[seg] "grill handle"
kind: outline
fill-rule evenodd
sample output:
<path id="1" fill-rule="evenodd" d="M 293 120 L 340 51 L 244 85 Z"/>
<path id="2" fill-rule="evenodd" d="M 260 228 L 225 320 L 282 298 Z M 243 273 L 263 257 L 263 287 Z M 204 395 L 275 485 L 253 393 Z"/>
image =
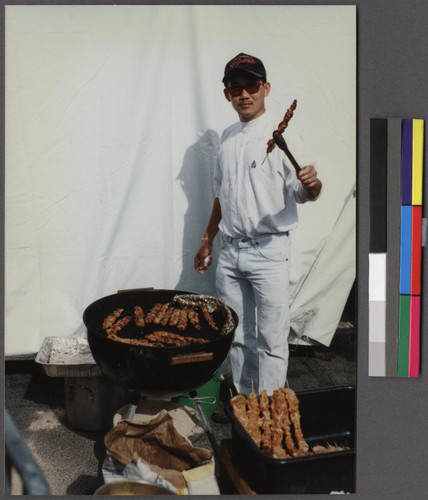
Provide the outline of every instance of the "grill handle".
<path id="1" fill-rule="evenodd" d="M 214 356 L 212 352 L 210 353 L 205 353 L 201 353 L 189 354 L 178 355 L 170 358 L 170 364 L 173 365 L 193 363 L 209 361 L 213 360 Z"/>

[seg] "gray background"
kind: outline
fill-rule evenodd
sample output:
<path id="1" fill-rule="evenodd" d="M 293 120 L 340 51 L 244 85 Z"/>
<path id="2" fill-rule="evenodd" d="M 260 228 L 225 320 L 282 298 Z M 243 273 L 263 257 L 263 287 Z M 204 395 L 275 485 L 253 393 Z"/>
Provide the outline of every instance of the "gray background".
<path id="1" fill-rule="evenodd" d="M 369 202 L 369 131 L 370 119 L 391 117 L 428 119 L 428 2 L 424 0 L 407 0 L 313 1 L 297 1 L 267 2 L 279 5 L 356 5 L 358 24 L 358 144 L 357 149 L 358 159 L 358 289 L 357 293 L 358 307 L 357 323 L 358 329 L 357 424 L 357 492 L 353 497 L 362 500 L 396 499 L 403 500 L 428 498 L 428 392 L 427 367 L 428 344 L 424 338 L 428 334 L 427 314 L 422 318 L 421 375 L 418 379 L 368 378 L 368 298 Z M 426 270 L 427 248 L 423 252 L 422 310 L 428 310 L 428 278 Z M 289 495 L 289 499 L 306 499 L 325 498 L 324 495 Z M 145 2 L 91 1 L 92 4 L 140 4 Z M 425 168 L 424 190 L 425 204 L 423 215 L 427 218 L 427 169 Z M 156 2 L 158 3 L 213 4 L 226 2 Z M 83 4 L 88 2 L 69 2 L 57 1 L 52 4 Z M 4 171 L 2 162 L 0 185 L 4 185 Z M 279 51 L 293 49 L 285 47 L 272 47 Z M 242 5 L 266 3 L 246 1 Z M 22 2 L 28 4 L 42 4 L 46 2 Z M 0 90 L 4 97 L 3 80 Z M 3 272 L 0 284 L 3 291 Z M 4 12 L 2 12 L 2 24 L 4 27 Z M 2 245 L 0 259 L 4 258 Z M 425 150 L 424 161 L 426 167 L 427 159 Z M 2 45 L 1 51 L 4 61 L 4 49 Z"/>
<path id="2" fill-rule="evenodd" d="M 421 375 L 419 379 L 368 378 L 368 306 L 369 192 L 369 144 L 370 118 L 398 117 L 428 119 L 428 5 L 427 1 L 407 0 L 367 0 L 356 2 L 329 2 L 333 4 L 357 4 L 358 34 L 358 142 L 357 146 L 358 162 L 358 241 L 358 312 L 357 317 L 358 341 L 357 408 L 357 499 L 419 499 L 428 498 L 428 451 L 427 445 L 428 423 L 428 396 L 427 363 L 428 345 L 423 337 L 427 335 L 428 276 L 426 270 L 427 248 L 423 252 L 423 301 L 422 308 L 425 312 L 422 322 Z M 427 218 L 427 160 L 425 147 L 424 157 L 425 169 L 424 190 L 425 204 L 423 215 Z"/>
<path id="3" fill-rule="evenodd" d="M 367 373 L 368 364 L 367 305 L 367 264 L 369 225 L 369 120 L 373 117 L 428 118 L 428 3 L 414 0 L 371 0 L 357 2 L 358 18 L 358 251 L 358 315 L 357 460 L 357 498 L 366 499 L 390 498 L 395 499 L 419 499 L 428 498 L 428 459 L 427 436 L 428 424 L 427 343 L 422 337 L 421 356 L 422 373 L 419 379 L 368 378 Z M 426 313 L 428 303 L 426 262 L 427 252 L 425 247 L 423 254 L 424 261 L 423 276 L 423 309 Z M 427 217 L 427 160 L 425 147 L 424 157 L 425 169 L 424 194 L 425 198 L 424 217 Z M 427 314 L 422 319 L 423 336 L 427 334 Z"/>

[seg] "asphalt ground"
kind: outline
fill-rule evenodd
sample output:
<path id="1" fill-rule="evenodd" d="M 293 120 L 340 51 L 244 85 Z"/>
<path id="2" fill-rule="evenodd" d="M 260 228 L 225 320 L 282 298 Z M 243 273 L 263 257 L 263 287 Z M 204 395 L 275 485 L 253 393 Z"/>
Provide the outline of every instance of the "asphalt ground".
<path id="1" fill-rule="evenodd" d="M 64 378 L 46 376 L 41 366 L 31 360 L 7 361 L 5 369 L 5 405 L 21 437 L 43 474 L 52 495 L 92 495 L 104 482 L 101 469 L 105 454 L 103 439 L 106 432 L 88 432 L 78 430 L 68 425 L 65 410 Z M 313 348 L 299 347 L 291 352 L 289 364 L 288 385 L 296 391 L 352 384 L 356 384 L 356 341 L 355 326 L 353 322 L 342 321 L 329 348 L 320 345 Z M 210 421 L 210 426 L 217 442 L 231 437 L 231 425 Z M 220 408 L 230 397 L 230 373 L 226 370 L 220 393 Z M 12 494 L 22 494 L 23 490 L 19 474 L 12 470 Z M 203 434 L 194 445 L 211 449 L 211 445 L 207 435 Z"/>

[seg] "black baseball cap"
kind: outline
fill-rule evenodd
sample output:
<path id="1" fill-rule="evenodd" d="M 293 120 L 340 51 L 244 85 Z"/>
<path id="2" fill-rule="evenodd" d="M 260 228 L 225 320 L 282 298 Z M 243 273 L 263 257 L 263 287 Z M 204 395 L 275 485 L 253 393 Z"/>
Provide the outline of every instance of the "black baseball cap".
<path id="1" fill-rule="evenodd" d="M 224 72 L 224 76 L 222 82 L 226 85 L 230 79 L 232 75 L 232 73 L 238 70 L 240 71 L 244 71 L 251 74 L 263 79 L 266 80 L 266 71 L 264 66 L 261 60 L 253 56 L 244 53 L 240 53 L 227 63 Z"/>

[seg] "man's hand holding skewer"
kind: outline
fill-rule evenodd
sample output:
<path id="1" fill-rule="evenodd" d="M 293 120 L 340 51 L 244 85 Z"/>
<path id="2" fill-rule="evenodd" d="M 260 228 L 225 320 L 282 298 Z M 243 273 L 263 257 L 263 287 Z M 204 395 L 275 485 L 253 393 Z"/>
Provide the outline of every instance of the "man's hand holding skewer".
<path id="1" fill-rule="evenodd" d="M 303 196 L 308 199 L 315 199 L 320 193 L 322 186 L 322 182 L 318 179 L 316 170 L 313 165 L 309 165 L 301 168 L 300 172 L 297 175 L 297 177 L 301 183 L 304 191 Z"/>

